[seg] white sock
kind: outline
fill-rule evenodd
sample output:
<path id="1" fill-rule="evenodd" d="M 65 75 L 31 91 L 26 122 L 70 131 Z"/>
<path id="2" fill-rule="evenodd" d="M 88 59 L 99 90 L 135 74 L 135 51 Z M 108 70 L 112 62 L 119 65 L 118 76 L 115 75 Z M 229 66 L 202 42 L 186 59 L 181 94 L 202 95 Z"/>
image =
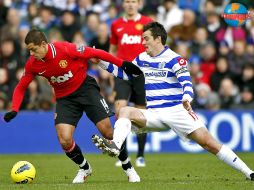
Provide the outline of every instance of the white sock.
<path id="1" fill-rule="evenodd" d="M 227 164 L 239 171 L 240 171 L 245 174 L 246 177 L 249 178 L 250 178 L 250 174 L 254 172 L 237 156 L 231 149 L 224 145 L 223 144 L 220 150 L 216 155 L 219 159 L 223 161 Z"/>
<path id="2" fill-rule="evenodd" d="M 113 140 L 118 148 L 120 149 L 123 143 L 127 137 L 128 135 L 131 131 L 131 121 L 127 118 L 120 118 L 115 122 L 114 129 Z"/>
<path id="3" fill-rule="evenodd" d="M 125 161 L 121 161 L 122 164 L 127 164 L 130 160 L 128 157 Z"/>
<path id="4" fill-rule="evenodd" d="M 84 161 L 78 166 L 83 167 L 86 163 L 87 161 L 84 157 Z"/>

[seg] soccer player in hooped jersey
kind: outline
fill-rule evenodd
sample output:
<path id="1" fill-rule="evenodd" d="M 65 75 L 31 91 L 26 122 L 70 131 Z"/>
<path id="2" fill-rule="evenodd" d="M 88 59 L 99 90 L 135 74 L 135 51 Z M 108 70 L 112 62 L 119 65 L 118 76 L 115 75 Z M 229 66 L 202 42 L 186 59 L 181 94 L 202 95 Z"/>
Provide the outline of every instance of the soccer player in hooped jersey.
<path id="1" fill-rule="evenodd" d="M 138 10 L 141 4 L 141 0 L 123 0 L 122 4 L 124 11 L 124 16 L 114 21 L 111 27 L 110 47 L 109 50 L 110 53 L 124 60 L 131 61 L 142 52 L 144 52 L 144 48 L 142 44 L 142 34 L 143 26 L 148 23 L 152 22 L 151 18 L 140 14 Z M 115 79 L 115 85 L 114 89 L 116 93 L 115 102 L 115 107 L 116 115 L 118 118 L 119 111 L 122 107 L 127 106 L 129 99 L 135 104 L 135 107 L 145 109 L 146 103 L 145 97 L 144 82 L 144 76 L 142 75 L 130 81 L 126 81 L 116 78 Z M 137 134 L 138 150 L 136 164 L 137 167 L 145 167 L 144 152 L 146 140 L 146 134 Z M 122 148 L 127 153 L 126 145 L 126 141 L 125 141 Z M 121 166 L 123 162 L 117 162 L 116 165 Z"/>
<path id="2" fill-rule="evenodd" d="M 254 173 L 231 149 L 226 146 L 221 144 L 213 138 L 205 126 L 193 111 L 190 103 L 193 98 L 193 91 L 191 79 L 187 67 L 187 62 L 177 54 L 165 46 L 167 35 L 163 26 L 156 21 L 145 26 L 143 32 L 143 43 L 146 52 L 142 53 L 136 57 L 133 63 L 138 66 L 145 76 L 145 83 L 147 106 L 146 110 L 130 107 L 125 107 L 120 110 L 119 114 L 119 118 L 116 122 L 114 128 L 113 140 L 109 140 L 95 135 L 92 138 L 96 146 L 106 152 L 111 156 L 115 156 L 119 154 L 121 145 L 124 141 L 131 130 L 132 124 L 136 124 L 134 130 L 141 133 L 155 131 L 163 131 L 171 129 L 184 140 L 190 139 L 196 142 L 206 150 L 213 154 L 230 166 L 243 173 L 249 179 L 254 180 Z M 104 63 L 103 68 L 107 69 L 109 63 Z"/>
<path id="3" fill-rule="evenodd" d="M 12 102 L 12 111 L 5 114 L 4 119 L 7 122 L 11 121 L 17 114 L 23 99 L 25 91 L 32 80 L 37 75 L 47 78 L 49 82 L 54 89 L 56 98 L 55 126 L 59 141 L 63 149 L 68 157 L 77 164 L 80 168 L 72 183 L 83 183 L 87 176 L 91 175 L 92 169 L 90 165 L 83 156 L 81 150 L 74 140 L 73 135 L 78 122 L 82 116 L 84 110 L 88 117 L 96 126 L 103 136 L 108 139 L 113 139 L 113 130 L 109 118 L 112 113 L 99 91 L 99 87 L 94 79 L 87 74 L 88 61 L 91 57 L 105 60 L 124 68 L 125 71 L 132 70 L 136 67 L 131 63 L 115 57 L 104 51 L 83 46 L 79 46 L 66 42 L 47 43 L 46 35 L 37 29 L 32 29 L 25 38 L 25 42 L 31 55 L 26 64 L 24 74 L 14 90 Z M 123 169 L 128 177 L 129 182 L 138 182 L 141 180 L 130 163 Z M 126 160 L 129 155 L 120 154 L 121 160 Z M 137 67 L 138 71 L 139 74 L 141 72 Z"/>

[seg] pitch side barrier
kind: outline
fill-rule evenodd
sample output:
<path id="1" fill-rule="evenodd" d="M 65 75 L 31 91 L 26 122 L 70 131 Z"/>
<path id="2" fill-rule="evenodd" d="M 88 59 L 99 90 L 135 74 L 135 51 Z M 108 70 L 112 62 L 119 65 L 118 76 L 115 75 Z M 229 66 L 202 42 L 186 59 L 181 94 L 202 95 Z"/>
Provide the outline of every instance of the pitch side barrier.
<path id="1" fill-rule="evenodd" d="M 0 154 L 19 153 L 61 153 L 63 152 L 58 142 L 54 125 L 54 112 L 20 112 L 16 118 L 11 123 L 6 123 L 0 120 L 0 126 L 1 130 L 0 135 L 1 144 L 0 149 Z M 214 137 L 231 148 L 235 151 L 254 152 L 254 110 L 252 111 L 221 111 L 217 112 L 199 111 L 197 112 L 199 117 L 206 123 L 209 130 Z M 163 152 L 191 152 L 195 153 L 202 152 L 202 148 L 196 144 L 191 142 L 184 142 L 179 139 L 173 131 L 169 131 L 165 132 L 149 133 L 146 148 L 146 152 L 156 153 Z M 95 153 L 99 153 L 99 152 L 91 141 L 91 136 L 95 133 L 99 133 L 93 123 L 89 121 L 85 115 L 84 115 L 80 121 L 75 133 L 75 139 L 84 152 Z M 136 135 L 130 134 L 127 141 L 128 151 L 136 151 L 137 149 Z M 114 124 L 114 116 L 110 119 Z M 2 117 L 4 113 L 0 113 Z"/>

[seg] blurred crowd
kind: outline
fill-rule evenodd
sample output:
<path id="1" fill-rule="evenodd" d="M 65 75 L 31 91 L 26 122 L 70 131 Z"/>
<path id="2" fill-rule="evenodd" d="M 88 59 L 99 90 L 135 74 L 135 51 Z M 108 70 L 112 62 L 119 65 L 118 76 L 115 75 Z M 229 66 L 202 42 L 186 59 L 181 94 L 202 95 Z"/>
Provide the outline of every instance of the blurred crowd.
<path id="1" fill-rule="evenodd" d="M 175 51 L 189 61 L 189 67 L 195 91 L 193 106 L 196 109 L 216 110 L 221 109 L 254 109 L 254 17 L 248 20 L 243 27 L 234 28 L 227 26 L 220 16 L 225 6 L 232 1 L 226 0 L 143 0 L 140 12 L 163 24 L 168 32 L 168 39 L 167 44 Z M 0 110 L 10 109 L 13 89 L 22 75 L 24 66 L 29 54 L 24 43 L 24 39 L 27 33 L 32 27 L 36 27 L 45 32 L 48 37 L 49 42 L 60 41 L 66 41 L 98 48 L 108 51 L 109 47 L 110 26 L 114 20 L 122 16 L 121 0 L 0 0 Z M 31 110 L 52 110 L 54 106 L 54 93 L 45 78 L 37 77 L 30 85 L 20 109 Z M 101 88 L 101 92 L 112 109 L 115 95 L 113 88 L 115 79 L 105 71 L 97 69 L 95 65 L 90 64 L 88 73 L 97 80 Z M 250 10 L 254 7 L 254 1 L 243 0 L 243 4 Z"/>

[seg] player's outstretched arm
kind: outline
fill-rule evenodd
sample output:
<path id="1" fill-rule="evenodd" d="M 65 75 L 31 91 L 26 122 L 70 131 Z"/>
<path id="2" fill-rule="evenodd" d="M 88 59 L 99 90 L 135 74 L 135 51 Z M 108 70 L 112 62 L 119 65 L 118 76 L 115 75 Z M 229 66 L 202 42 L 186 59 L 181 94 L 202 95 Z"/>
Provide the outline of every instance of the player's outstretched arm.
<path id="1" fill-rule="evenodd" d="M 25 92 L 28 87 L 28 86 L 33 79 L 33 76 L 29 75 L 24 75 L 19 82 L 15 88 L 12 99 L 12 110 L 4 115 L 4 119 L 6 122 L 10 122 L 13 118 L 15 118 L 19 110 L 21 104 L 23 100 Z"/>

